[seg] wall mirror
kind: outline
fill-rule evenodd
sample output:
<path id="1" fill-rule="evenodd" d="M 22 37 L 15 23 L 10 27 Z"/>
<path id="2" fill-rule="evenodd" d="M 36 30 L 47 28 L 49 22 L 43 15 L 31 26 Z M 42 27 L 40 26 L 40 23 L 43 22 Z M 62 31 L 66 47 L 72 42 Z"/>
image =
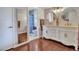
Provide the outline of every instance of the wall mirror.
<path id="1" fill-rule="evenodd" d="M 46 17 L 45 18 L 50 22 L 48 23 L 52 23 L 54 20 L 58 20 L 61 14 L 61 12 L 63 8 L 61 7 L 52 7 L 54 8 L 50 7 L 52 8 L 45 9 L 45 15 Z"/>
<path id="2" fill-rule="evenodd" d="M 46 9 L 45 12 L 45 19 L 50 23 L 52 23 L 56 18 L 56 14 L 51 10 L 53 9 Z"/>

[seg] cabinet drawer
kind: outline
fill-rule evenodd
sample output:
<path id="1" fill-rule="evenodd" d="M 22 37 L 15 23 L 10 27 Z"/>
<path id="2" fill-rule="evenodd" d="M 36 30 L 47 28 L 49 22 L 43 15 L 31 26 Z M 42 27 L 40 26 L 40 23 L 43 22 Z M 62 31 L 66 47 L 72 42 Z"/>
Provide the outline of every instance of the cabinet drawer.
<path id="1" fill-rule="evenodd" d="M 73 44 L 75 42 L 76 38 L 76 33 L 73 31 L 61 31 L 60 34 L 60 39 L 63 43 L 68 44 Z"/>

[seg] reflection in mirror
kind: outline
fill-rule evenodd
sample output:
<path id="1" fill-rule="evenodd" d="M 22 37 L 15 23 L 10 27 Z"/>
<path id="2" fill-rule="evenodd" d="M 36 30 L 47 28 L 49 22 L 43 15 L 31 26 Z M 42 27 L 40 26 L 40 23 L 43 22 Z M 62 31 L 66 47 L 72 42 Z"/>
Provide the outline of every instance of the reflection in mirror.
<path id="1" fill-rule="evenodd" d="M 63 8 L 58 8 L 54 7 L 56 8 L 49 8 L 45 10 L 46 12 L 45 11 L 46 16 L 47 17 L 45 17 L 48 22 L 46 22 L 50 25 L 53 25 L 58 26 L 59 24 L 60 13 L 62 9 Z"/>
<path id="2" fill-rule="evenodd" d="M 18 44 L 22 43 L 26 41 L 27 41 L 27 8 L 16 8 L 16 16 L 18 29 Z"/>
<path id="3" fill-rule="evenodd" d="M 49 21 L 49 23 L 54 21 L 54 20 L 58 19 L 61 13 L 61 11 L 64 9 L 61 7 L 52 7 L 54 8 L 49 8 L 45 9 L 45 15 L 46 13 L 45 17 L 46 16 L 45 18 Z"/>

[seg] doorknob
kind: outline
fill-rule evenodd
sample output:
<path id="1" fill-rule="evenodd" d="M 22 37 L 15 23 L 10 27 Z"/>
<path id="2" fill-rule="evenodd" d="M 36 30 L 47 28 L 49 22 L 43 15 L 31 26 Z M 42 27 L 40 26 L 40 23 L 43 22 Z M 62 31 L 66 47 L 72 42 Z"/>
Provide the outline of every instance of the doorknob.
<path id="1" fill-rule="evenodd" d="M 8 28 L 13 28 L 13 26 L 9 26 Z"/>

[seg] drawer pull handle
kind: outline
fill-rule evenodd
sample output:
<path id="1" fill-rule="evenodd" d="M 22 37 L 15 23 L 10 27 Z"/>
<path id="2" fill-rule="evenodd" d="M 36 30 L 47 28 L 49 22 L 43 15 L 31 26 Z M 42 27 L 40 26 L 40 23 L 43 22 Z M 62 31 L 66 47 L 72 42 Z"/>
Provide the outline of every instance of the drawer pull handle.
<path id="1" fill-rule="evenodd" d="M 67 33 L 64 34 L 65 38 L 67 38 Z"/>

